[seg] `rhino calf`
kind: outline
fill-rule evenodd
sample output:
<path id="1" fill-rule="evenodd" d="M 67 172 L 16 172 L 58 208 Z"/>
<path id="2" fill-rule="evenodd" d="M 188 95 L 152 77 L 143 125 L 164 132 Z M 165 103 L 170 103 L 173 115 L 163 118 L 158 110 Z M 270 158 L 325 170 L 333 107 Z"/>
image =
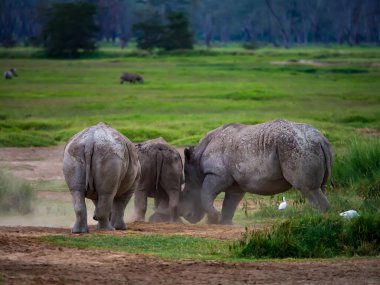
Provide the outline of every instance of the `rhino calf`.
<path id="1" fill-rule="evenodd" d="M 332 151 L 330 143 L 319 131 L 309 125 L 281 120 L 277 120 L 266 123 L 254 125 L 231 124 L 222 126 L 208 133 L 195 148 L 185 148 L 185 186 L 180 204 L 181 214 L 190 222 L 195 223 L 201 220 L 207 212 L 209 223 L 216 223 L 231 224 L 236 208 L 246 192 L 262 195 L 271 195 L 284 192 L 294 187 L 300 190 L 313 206 L 325 212 L 330 206 L 324 193 L 327 180 L 331 172 L 332 162 Z M 214 207 L 213 203 L 216 196 L 221 192 L 225 192 L 221 215 Z"/>
<path id="2" fill-rule="evenodd" d="M 138 74 L 126 73 L 122 73 L 120 76 L 120 84 L 123 84 L 125 82 L 133 83 L 133 84 L 137 82 L 139 83 L 143 83 L 143 78 L 142 76 Z"/>
<path id="3" fill-rule="evenodd" d="M 17 73 L 15 68 L 11 68 L 10 70 L 4 72 L 4 78 L 7 79 L 12 79 L 13 77 L 17 77 Z"/>
<path id="4" fill-rule="evenodd" d="M 183 181 L 183 166 L 181 157 L 177 150 L 172 147 L 163 139 L 159 138 L 141 143 L 136 146 L 141 167 L 141 178 L 138 188 L 135 193 L 135 220 L 144 221 L 147 208 L 147 198 L 150 197 L 154 198 L 155 208 L 155 212 L 149 219 L 150 222 L 181 222 L 178 212 L 178 206 L 181 189 L 181 185 Z"/>
<path id="5" fill-rule="evenodd" d="M 122 230 L 127 229 L 123 219 L 126 206 L 137 186 L 140 173 L 140 166 L 137 154 L 133 144 L 128 139 L 111 127 L 103 123 L 85 129 L 74 136 L 67 144 L 64 151 L 63 166 L 63 171 L 67 185 L 70 191 L 76 216 L 76 220 L 72 230 L 73 233 L 88 233 L 87 214 L 85 198 L 91 199 L 95 205 L 94 219 L 98 221 L 98 229 L 103 230 Z"/>

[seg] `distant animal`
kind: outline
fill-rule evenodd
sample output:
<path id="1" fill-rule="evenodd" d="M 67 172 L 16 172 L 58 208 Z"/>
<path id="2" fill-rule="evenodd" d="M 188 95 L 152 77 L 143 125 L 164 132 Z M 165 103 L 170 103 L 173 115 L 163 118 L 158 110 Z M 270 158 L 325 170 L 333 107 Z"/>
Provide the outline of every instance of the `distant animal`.
<path id="1" fill-rule="evenodd" d="M 103 123 L 98 124 L 85 129 L 74 136 L 67 144 L 64 149 L 63 166 L 63 170 L 64 176 L 72 197 L 76 220 L 72 230 L 73 233 L 88 233 L 87 214 L 85 198 L 91 199 L 95 205 L 95 210 L 93 218 L 98 221 L 98 229 L 103 230 L 122 230 L 126 229 L 126 225 L 123 219 L 126 206 L 132 195 L 137 187 L 140 174 L 140 166 L 137 153 L 134 146 L 127 138 L 111 127 Z"/>
<path id="2" fill-rule="evenodd" d="M 280 204 L 278 208 L 278 210 L 282 210 L 286 209 L 287 205 L 287 203 L 284 196 L 283 195 L 283 200 Z"/>
<path id="3" fill-rule="evenodd" d="M 140 143 L 136 145 L 138 155 L 141 167 L 141 177 L 139 185 L 135 193 L 135 220 L 144 221 L 147 208 L 147 198 L 150 197 L 154 198 L 155 210 L 154 214 L 149 218 L 149 222 L 181 222 L 178 211 L 178 206 L 181 190 L 181 186 L 183 182 L 183 164 L 180 155 L 176 149 L 172 147 L 162 138 L 158 138 Z"/>
<path id="4" fill-rule="evenodd" d="M 120 80 L 121 80 L 120 84 L 123 84 L 125 82 L 133 83 L 133 84 L 137 82 L 139 83 L 143 83 L 144 81 L 142 76 L 138 74 L 126 73 L 127 72 L 120 74 Z"/>
<path id="5" fill-rule="evenodd" d="M 359 215 L 357 211 L 353 210 L 350 210 L 340 213 L 340 217 L 341 216 L 345 218 L 349 218 L 358 217 Z"/>
<path id="6" fill-rule="evenodd" d="M 317 130 L 310 125 L 282 120 L 277 120 L 255 125 L 231 124 L 225 125 L 207 133 L 197 146 L 184 149 L 185 159 L 184 169 L 185 175 L 185 185 L 180 201 L 181 215 L 191 223 L 199 222 L 207 212 L 209 223 L 216 223 L 231 224 L 236 208 L 246 192 L 262 195 L 272 195 L 284 192 L 294 187 L 300 190 L 313 206 L 325 211 L 329 210 L 329 203 L 324 193 L 326 183 L 331 172 L 332 162 L 332 148 L 327 139 Z M 225 192 L 221 213 L 216 210 L 213 204 L 215 198 L 220 192 Z"/>
<path id="7" fill-rule="evenodd" d="M 17 73 L 15 68 L 11 68 L 10 70 L 4 72 L 4 78 L 7 79 L 12 79 L 13 77 L 17 77 Z"/>

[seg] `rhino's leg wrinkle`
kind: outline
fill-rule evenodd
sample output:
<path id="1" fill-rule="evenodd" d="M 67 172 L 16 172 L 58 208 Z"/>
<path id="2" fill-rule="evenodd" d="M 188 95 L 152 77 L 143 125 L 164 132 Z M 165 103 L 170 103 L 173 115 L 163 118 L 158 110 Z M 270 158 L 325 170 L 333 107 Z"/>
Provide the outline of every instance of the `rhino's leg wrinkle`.
<path id="1" fill-rule="evenodd" d="M 145 217 L 147 209 L 147 195 L 146 191 L 137 190 L 135 193 L 135 218 L 133 218 L 137 221 L 145 221 Z"/>
<path id="2" fill-rule="evenodd" d="M 222 213 L 221 224 L 226 224 L 231 225 L 233 224 L 232 220 L 237 207 L 240 202 L 244 196 L 245 192 L 232 192 L 226 191 L 224 201 L 223 200 Z"/>
<path id="3" fill-rule="evenodd" d="M 98 224 L 98 229 L 101 230 L 114 230 L 110 222 L 110 215 L 112 207 L 113 197 L 113 195 L 107 194 L 103 195 L 98 195 L 98 200 L 97 207 L 95 211 L 97 216 Z"/>
<path id="4" fill-rule="evenodd" d="M 115 197 L 114 202 L 113 200 L 113 205 L 111 217 L 111 223 L 113 227 L 117 230 L 124 230 L 128 229 L 124 221 L 124 215 L 125 209 L 130 199 L 133 194 L 133 191 L 129 190 L 124 194 L 118 197 Z"/>
<path id="5" fill-rule="evenodd" d="M 80 191 L 71 191 L 72 198 L 74 209 L 76 216 L 76 220 L 74 225 L 72 229 L 72 233 L 87 233 L 89 232 L 87 222 L 87 211 L 86 207 L 84 194 Z"/>
<path id="6" fill-rule="evenodd" d="M 208 215 L 208 223 L 212 224 L 216 224 L 220 222 L 221 218 L 219 213 L 213 205 L 213 203 L 217 195 L 225 190 L 233 183 L 229 181 L 223 177 L 212 174 L 208 174 L 205 178 L 202 185 L 201 196 L 202 205 L 204 209 Z"/>
<path id="7" fill-rule="evenodd" d="M 323 212 L 326 212 L 330 207 L 330 205 L 326 197 L 323 193 L 321 189 L 316 189 L 312 190 L 306 189 L 307 190 L 302 189 L 301 192 L 304 193 L 305 196 L 313 207 L 317 208 Z"/>

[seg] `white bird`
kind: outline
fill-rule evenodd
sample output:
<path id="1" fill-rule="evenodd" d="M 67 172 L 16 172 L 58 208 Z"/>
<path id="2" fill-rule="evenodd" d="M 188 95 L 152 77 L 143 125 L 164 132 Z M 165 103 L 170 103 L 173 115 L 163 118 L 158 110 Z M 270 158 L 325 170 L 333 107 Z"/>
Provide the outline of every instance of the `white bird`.
<path id="1" fill-rule="evenodd" d="M 357 211 L 353 210 L 350 210 L 340 213 L 340 217 L 341 216 L 345 218 L 349 218 L 358 217 L 359 215 Z"/>
<path id="2" fill-rule="evenodd" d="M 283 210 L 287 207 L 287 203 L 284 196 L 283 197 L 283 202 L 281 202 L 278 208 L 279 210 Z"/>

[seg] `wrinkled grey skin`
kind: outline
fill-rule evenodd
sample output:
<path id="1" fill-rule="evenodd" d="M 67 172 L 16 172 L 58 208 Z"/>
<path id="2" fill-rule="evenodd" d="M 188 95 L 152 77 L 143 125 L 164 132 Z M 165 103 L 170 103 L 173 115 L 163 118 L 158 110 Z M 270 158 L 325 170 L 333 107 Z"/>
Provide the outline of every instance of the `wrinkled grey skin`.
<path id="1" fill-rule="evenodd" d="M 195 148 L 185 148 L 185 188 L 180 202 L 181 214 L 190 222 L 195 223 L 201 220 L 207 212 L 209 223 L 216 223 L 231 224 L 236 208 L 246 192 L 262 195 L 271 195 L 284 192 L 294 187 L 300 190 L 313 206 L 325 212 L 329 207 L 328 200 L 324 194 L 326 182 L 331 172 L 332 160 L 332 151 L 330 143 L 319 131 L 308 125 L 280 120 L 275 120 L 264 124 L 252 125 L 231 124 L 220 127 L 208 133 Z M 221 192 L 226 192 L 220 215 L 213 205 L 214 198 Z"/>
<path id="2" fill-rule="evenodd" d="M 73 233 L 88 233 L 87 214 L 85 198 L 91 199 L 95 205 L 94 219 L 98 221 L 98 229 L 103 230 L 126 230 L 126 225 L 123 219 L 126 206 L 132 195 L 137 187 L 140 173 L 140 166 L 137 154 L 133 144 L 125 137 L 114 129 L 103 123 L 88 128 L 75 135 L 67 144 L 64 151 L 63 170 L 66 182 L 71 192 L 76 219 L 75 223 L 72 229 Z"/>
<path id="3" fill-rule="evenodd" d="M 135 82 L 143 83 L 143 77 L 138 74 L 126 73 L 122 73 L 120 76 L 120 80 L 121 80 L 120 84 L 122 84 L 126 81 L 130 83 L 137 83 Z"/>
<path id="4" fill-rule="evenodd" d="M 7 79 L 12 79 L 13 77 L 17 77 L 17 73 L 15 68 L 11 68 L 10 70 L 4 72 L 4 78 Z"/>
<path id="5" fill-rule="evenodd" d="M 181 222 L 178 211 L 178 206 L 181 189 L 181 185 L 183 181 L 183 165 L 181 157 L 177 150 L 172 147 L 162 138 L 150 140 L 136 145 L 137 150 L 141 167 L 141 178 L 138 188 L 135 193 L 135 210 L 134 219 L 140 221 L 144 221 L 147 208 L 147 197 L 154 198 L 155 206 L 155 213 L 149 218 L 149 222 L 173 222 L 171 223 Z"/>

